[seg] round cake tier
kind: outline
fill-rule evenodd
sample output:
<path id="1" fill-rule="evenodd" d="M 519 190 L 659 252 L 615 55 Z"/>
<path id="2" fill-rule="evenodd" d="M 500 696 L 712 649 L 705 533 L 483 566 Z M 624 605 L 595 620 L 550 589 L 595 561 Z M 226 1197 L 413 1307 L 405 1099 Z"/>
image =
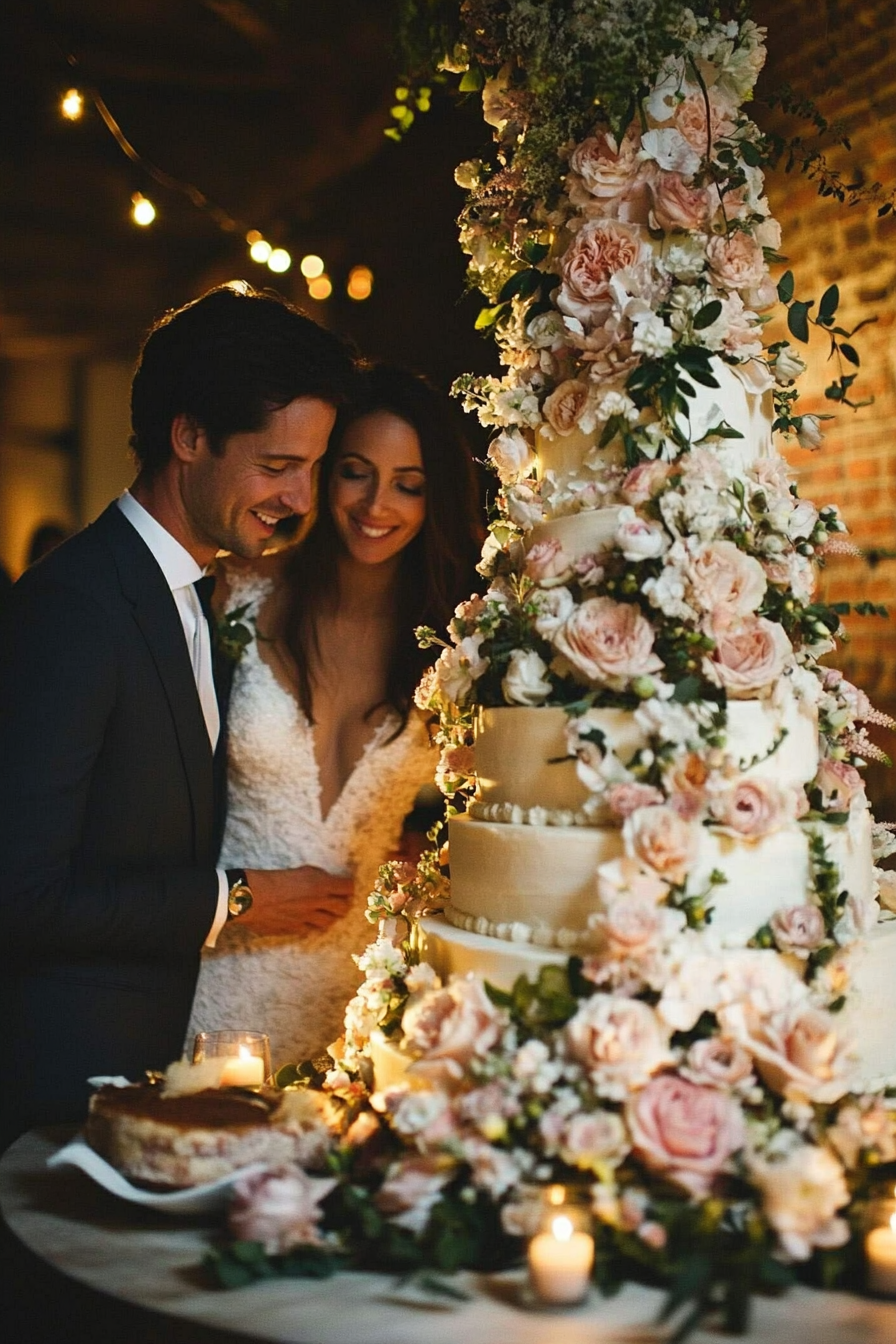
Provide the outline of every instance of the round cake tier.
<path id="1" fill-rule="evenodd" d="M 838 1018 L 838 1029 L 853 1043 L 854 1069 L 853 1089 L 859 1091 L 896 1083 L 896 1034 L 892 1028 L 896 1016 L 896 918 L 886 916 L 872 932 L 850 949 L 851 985 L 844 1008 Z"/>
<path id="2" fill-rule="evenodd" d="M 570 954 L 556 947 L 544 948 L 526 944 L 509 943 L 454 927 L 442 916 L 432 916 L 421 921 L 426 943 L 422 957 L 432 965 L 443 981 L 454 975 L 464 975 L 473 972 L 498 988 L 508 991 L 521 973 L 534 981 L 543 965 L 564 964 Z M 387 1065 L 387 1059 L 384 1055 L 382 1064 Z"/>
<path id="3" fill-rule="evenodd" d="M 586 823 L 581 811 L 590 794 L 578 778 L 575 759 L 567 755 L 566 728 L 569 718 L 563 708 L 504 707 L 479 709 L 475 724 L 476 798 L 472 812 L 481 819 L 528 822 L 528 815 L 503 816 L 509 808 L 535 811 L 535 822 L 554 824 Z M 785 680 L 775 699 L 729 702 L 727 753 L 751 775 L 774 779 L 778 784 L 800 786 L 814 778 L 818 764 L 817 716 L 815 706 L 797 698 Z M 608 708 L 592 710 L 590 716 L 624 765 L 648 742 L 632 711 Z"/>
<path id="4" fill-rule="evenodd" d="M 750 388 L 747 373 L 743 377 L 735 367 L 714 355 L 709 363 L 719 387 L 710 389 L 694 382 L 695 396 L 688 399 L 688 416 L 680 414 L 676 417 L 679 429 L 692 445 L 697 445 L 723 422 L 742 436 L 736 439 L 709 440 L 721 444 L 742 470 L 773 451 L 771 426 L 774 418 L 772 391 L 758 393 Z M 549 477 L 555 490 L 564 491 L 571 483 L 591 481 L 602 466 L 619 466 L 623 460 L 616 443 L 603 450 L 596 448 L 604 429 L 601 425 L 591 435 L 575 430 L 566 435 L 554 434 L 551 438 L 541 430 L 536 438 L 537 474 L 541 480 Z"/>
<path id="5" fill-rule="evenodd" d="M 562 516 L 536 524 L 526 535 L 525 544 L 527 551 L 536 544 L 545 541 L 558 541 L 571 561 L 576 561 L 587 555 L 596 554 L 611 547 L 616 535 L 622 505 L 588 510 Z"/>
<path id="6" fill-rule="evenodd" d="M 596 873 L 600 865 L 623 855 L 622 831 L 611 827 L 567 828 L 482 822 L 465 815 L 450 820 L 451 900 L 445 915 L 455 927 L 507 941 L 573 949 L 588 945 L 588 919 L 598 908 Z M 715 830 L 701 829 L 697 857 L 686 883 L 689 896 L 708 891 L 713 870 L 721 871 L 726 881 L 712 890 L 712 929 L 728 943 L 743 944 L 781 907 L 804 903 L 811 898 L 810 828 L 794 823 L 753 842 Z M 873 891 L 870 811 L 863 809 L 853 814 L 846 826 L 815 822 L 812 829 L 823 834 L 831 860 L 838 865 L 842 885 L 856 896 L 871 898 Z"/>

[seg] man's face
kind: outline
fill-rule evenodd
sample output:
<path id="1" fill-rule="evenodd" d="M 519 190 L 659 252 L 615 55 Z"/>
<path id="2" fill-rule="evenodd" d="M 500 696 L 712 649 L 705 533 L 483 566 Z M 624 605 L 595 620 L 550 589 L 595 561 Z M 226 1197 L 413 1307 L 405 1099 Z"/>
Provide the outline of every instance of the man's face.
<path id="1" fill-rule="evenodd" d="M 195 454 L 184 465 L 182 476 L 182 498 L 194 536 L 201 545 L 226 550 L 248 559 L 260 556 L 272 539 L 278 521 L 310 512 L 314 495 L 315 468 L 326 449 L 337 413 L 329 403 L 314 397 L 302 397 L 271 413 L 264 429 L 235 434 L 226 439 L 222 456 L 212 453 L 203 429 L 197 430 Z"/>

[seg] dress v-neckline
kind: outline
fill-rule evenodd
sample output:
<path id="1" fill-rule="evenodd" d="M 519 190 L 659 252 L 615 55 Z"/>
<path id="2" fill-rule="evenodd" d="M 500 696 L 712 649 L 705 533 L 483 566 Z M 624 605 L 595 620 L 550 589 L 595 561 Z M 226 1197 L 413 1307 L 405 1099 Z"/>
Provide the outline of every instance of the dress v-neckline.
<path id="1" fill-rule="evenodd" d="M 296 733 L 300 748 L 306 751 L 312 767 L 310 774 L 313 784 L 313 794 L 318 821 L 324 830 L 328 829 L 331 821 L 352 791 L 352 786 L 372 751 L 379 747 L 385 730 L 395 728 L 388 716 L 377 725 L 366 742 L 330 806 L 324 814 L 322 804 L 322 782 L 320 766 L 315 749 L 314 727 L 309 722 L 293 691 L 283 683 L 273 667 L 261 656 L 253 641 L 244 657 L 253 655 L 275 690 L 281 695 L 290 708 L 294 726 L 297 730 L 304 724 L 306 731 Z"/>

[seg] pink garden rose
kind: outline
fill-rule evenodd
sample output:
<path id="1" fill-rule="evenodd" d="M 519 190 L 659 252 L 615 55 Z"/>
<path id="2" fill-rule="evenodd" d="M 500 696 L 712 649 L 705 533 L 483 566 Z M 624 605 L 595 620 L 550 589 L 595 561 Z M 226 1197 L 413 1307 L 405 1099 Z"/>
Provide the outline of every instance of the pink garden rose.
<path id="1" fill-rule="evenodd" d="M 784 1254 L 795 1260 L 808 1260 L 814 1247 L 831 1248 L 843 1245 L 850 1237 L 847 1220 L 834 1216 L 850 1199 L 842 1167 L 829 1149 L 810 1144 L 794 1143 L 786 1153 L 774 1155 L 771 1159 L 755 1156 L 749 1161 L 750 1177 L 763 1193 L 763 1210 L 770 1224 L 777 1231 Z"/>
<path id="2" fill-rule="evenodd" d="M 665 485 L 672 470 L 671 464 L 658 459 L 643 462 L 632 468 L 625 476 L 621 488 L 622 497 L 631 505 L 637 505 L 645 503 L 660 493 Z"/>
<path id="3" fill-rule="evenodd" d="M 573 560 L 557 538 L 549 537 L 535 543 L 527 552 L 525 564 L 525 573 L 531 580 L 544 586 L 552 586 L 564 583 L 573 573 Z"/>
<path id="4" fill-rule="evenodd" d="M 566 1121 L 559 1148 L 560 1155 L 566 1163 L 581 1170 L 597 1172 L 611 1165 L 616 1166 L 625 1158 L 629 1150 L 625 1127 L 620 1116 L 612 1112 L 600 1110 L 575 1114 Z"/>
<path id="5" fill-rule="evenodd" d="M 661 524 L 642 518 L 631 505 L 627 505 L 620 508 L 615 538 L 615 542 L 626 560 L 635 563 L 642 560 L 656 558 L 664 554 L 672 544 L 669 535 Z"/>
<path id="6" fill-rule="evenodd" d="M 620 271 L 636 265 L 645 256 L 646 250 L 638 227 L 613 220 L 598 219 L 586 222 L 577 233 L 562 259 L 561 266 L 562 283 L 556 301 L 560 310 L 568 316 L 575 317 L 587 327 L 602 325 L 610 309 L 609 281 Z"/>
<path id="7" fill-rule="evenodd" d="M 591 393 L 588 384 L 576 379 L 568 379 L 559 384 L 545 401 L 542 409 L 544 417 L 555 432 L 561 435 L 568 435 L 578 427 L 579 421 L 589 404 Z"/>
<path id="8" fill-rule="evenodd" d="M 645 1086 L 653 1073 L 674 1061 L 669 1048 L 669 1033 L 650 1006 L 638 999 L 598 993 L 586 999 L 563 1030 L 569 1053 L 586 1068 L 598 1094 L 614 1100 L 624 1100 L 631 1090 Z"/>
<path id="9" fill-rule="evenodd" d="M 767 585 L 766 575 L 759 561 L 743 552 L 731 541 L 717 540 L 701 545 L 691 559 L 688 569 L 688 576 L 696 603 L 702 610 L 712 614 L 714 619 L 731 620 L 751 614 L 758 608 L 765 594 Z"/>
<path id="10" fill-rule="evenodd" d="M 699 816 L 706 803 L 710 773 L 708 763 L 699 752 L 688 752 L 675 758 L 665 775 L 664 781 L 669 795 L 669 804 L 684 820 L 692 820 Z"/>
<path id="11" fill-rule="evenodd" d="M 687 1190 L 696 1200 L 709 1195 L 714 1177 L 727 1168 L 730 1158 L 745 1145 L 745 1129 L 742 1113 L 736 1101 L 717 1088 L 699 1086 L 673 1074 L 667 1074 L 652 1080 L 637 1097 L 628 1102 L 627 1117 L 634 1150 L 646 1165 Z"/>
<path id="12" fill-rule="evenodd" d="M 801 904 L 782 908 L 775 912 L 769 922 L 777 946 L 782 953 L 795 956 L 805 961 L 812 952 L 819 949 L 826 941 L 826 931 L 824 919 L 819 908 L 813 905 Z"/>
<path id="13" fill-rule="evenodd" d="M 653 651 L 654 633 L 652 627 L 636 605 L 616 602 L 604 596 L 589 599 L 580 604 L 553 636 L 554 647 L 566 657 L 573 669 L 589 682 L 607 685 L 615 689 L 624 689 L 632 678 L 660 671 L 662 662 Z"/>
<path id="14" fill-rule="evenodd" d="M 761 1015 L 747 1000 L 720 1009 L 719 1020 L 725 1030 L 750 1052 L 757 1068 L 767 1086 L 786 1099 L 800 1103 L 837 1101 L 847 1090 L 846 1049 L 838 1035 L 836 1019 L 829 1013 L 801 1002 L 770 1015 Z"/>
<path id="15" fill-rule="evenodd" d="M 653 183 L 653 216 L 659 227 L 667 231 L 680 230 L 696 230 L 705 226 L 710 213 L 711 203 L 710 193 L 706 188 L 693 186 L 678 172 L 659 171 Z"/>
<path id="16" fill-rule="evenodd" d="M 668 893 L 668 883 L 660 878 L 656 872 L 631 857 L 625 856 L 618 859 L 608 861 L 600 865 L 597 872 L 596 885 L 598 899 L 604 906 L 608 906 L 621 896 L 637 900 L 646 900 L 655 903 L 663 901 Z"/>
<path id="17" fill-rule="evenodd" d="M 335 1179 L 310 1177 L 299 1166 L 284 1166 L 266 1170 L 241 1178 L 234 1187 L 234 1199 L 228 1215 L 230 1230 L 241 1240 L 261 1242 L 269 1255 L 282 1254 L 299 1245 L 321 1245 L 323 1240 L 318 1224 L 322 1216 L 320 1203 L 338 1183 Z"/>
<path id="18" fill-rule="evenodd" d="M 387 1171 L 386 1178 L 373 1200 L 379 1209 L 397 1225 L 419 1235 L 424 1231 L 433 1207 L 437 1202 L 445 1185 L 452 1179 L 454 1172 L 452 1164 L 437 1156 L 413 1156 L 394 1163 Z"/>
<path id="19" fill-rule="evenodd" d="M 792 791 L 782 789 L 770 781 L 762 778 L 743 777 L 730 788 L 712 798 L 710 812 L 714 820 L 727 831 L 745 840 L 757 840 L 778 830 L 796 817 L 795 797 Z"/>
<path id="20" fill-rule="evenodd" d="M 638 808 L 662 803 L 664 799 L 663 793 L 653 786 L 631 781 L 614 785 L 605 792 L 605 801 L 614 815 L 623 820 Z"/>
<path id="21" fill-rule="evenodd" d="M 703 662 L 706 675 L 725 689 L 730 697 L 735 699 L 752 698 L 759 693 L 769 690 L 782 674 L 792 656 L 792 647 L 783 627 L 762 617 L 748 616 L 736 623 L 728 624 L 714 622 L 710 632 L 717 646 Z"/>
<path id="22" fill-rule="evenodd" d="M 751 1055 L 737 1043 L 717 1036 L 697 1040 L 689 1049 L 680 1073 L 690 1081 L 698 1085 L 730 1088 L 752 1079 L 753 1069 Z"/>
<path id="23" fill-rule="evenodd" d="M 419 1057 L 411 1067 L 413 1074 L 436 1079 L 459 1080 L 473 1057 L 484 1057 L 500 1038 L 507 1021 L 506 1013 L 492 1004 L 481 982 L 471 975 L 467 977 L 455 977 L 446 987 L 431 990 L 406 1009 L 402 1022 L 406 1047 Z"/>
<path id="24" fill-rule="evenodd" d="M 766 274 L 766 265 L 762 249 L 751 236 L 738 229 L 728 234 L 717 234 L 710 237 L 707 243 L 706 252 L 710 268 L 717 281 L 726 288 L 734 290 L 745 290 L 759 287 Z"/>
<path id="25" fill-rule="evenodd" d="M 601 131 L 580 143 L 570 157 L 570 173 L 567 179 L 567 189 L 571 202 L 581 208 L 586 215 L 599 213 L 602 218 L 617 218 L 630 222 L 647 223 L 646 170 L 639 158 L 640 138 L 637 126 L 633 124 L 618 142 L 611 133 Z"/>
<path id="26" fill-rule="evenodd" d="M 838 811 L 847 811 L 854 797 L 864 793 L 864 780 L 856 768 L 844 761 L 825 758 L 820 761 L 814 785 L 821 791 L 822 805 L 825 809 L 834 809 Z"/>
<path id="27" fill-rule="evenodd" d="M 677 130 L 701 157 L 707 157 L 711 152 L 712 147 L 718 140 L 731 135 L 735 128 L 734 116 L 735 106 L 714 87 L 709 89 L 707 96 L 700 90 L 690 94 L 675 107 L 673 122 Z M 709 117 L 707 117 L 707 100 L 709 104 Z"/>
<path id="28" fill-rule="evenodd" d="M 664 910 L 655 900 L 619 898 L 598 914 L 590 917 L 589 926 L 598 931 L 601 937 L 602 951 L 607 955 L 614 958 L 644 959 L 653 955 L 658 949 L 664 926 Z"/>
<path id="29" fill-rule="evenodd" d="M 624 821 L 623 837 L 627 853 L 651 868 L 668 883 L 683 883 L 697 856 L 699 835 L 697 828 L 682 817 L 669 804 L 638 808 Z"/>

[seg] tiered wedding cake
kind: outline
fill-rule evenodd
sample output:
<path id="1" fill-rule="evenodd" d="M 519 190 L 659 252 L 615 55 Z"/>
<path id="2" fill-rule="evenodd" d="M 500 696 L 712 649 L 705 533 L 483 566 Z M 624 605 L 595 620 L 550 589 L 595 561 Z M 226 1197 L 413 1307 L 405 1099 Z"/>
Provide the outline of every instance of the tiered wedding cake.
<path id="1" fill-rule="evenodd" d="M 816 598 L 817 567 L 849 547 L 836 507 L 804 501 L 775 436 L 820 446 L 819 417 L 797 411 L 794 383 L 805 365 L 788 337 L 764 342 L 766 315 L 781 300 L 792 339 L 807 340 L 809 304 L 796 300 L 790 271 L 772 281 L 780 234 L 762 190 L 766 143 L 744 110 L 764 58 L 763 32 L 748 20 L 725 23 L 668 3 L 664 32 L 619 33 L 635 20 L 595 0 L 593 7 L 546 5 L 562 32 L 541 32 L 530 7 L 477 8 L 456 63 L 488 73 L 482 97 L 499 146 L 498 169 L 465 163 L 457 179 L 470 190 L 460 233 L 507 371 L 503 378 L 462 378 L 465 403 L 498 431 L 488 452 L 501 484 L 481 568 L 489 589 L 458 607 L 442 655 L 417 700 L 440 715 L 443 784 L 450 798 L 450 894 L 440 915 L 437 866 L 384 872 L 369 909 L 381 932 L 361 961 L 366 980 L 347 1011 L 346 1070 L 373 1054 L 379 1113 L 406 1149 L 389 1179 L 424 1192 L 410 1204 L 421 1230 L 447 1182 L 499 1205 L 510 1228 L 517 1189 L 528 1180 L 590 1179 L 608 1247 L 669 1273 L 665 1249 L 706 1235 L 711 1257 L 728 1236 L 733 1255 L 802 1257 L 846 1241 L 849 1195 L 872 1164 L 896 1158 L 896 1136 L 880 1085 L 896 1073 L 896 925 L 880 921 L 892 890 L 874 860 L 894 849 L 889 827 L 873 825 L 858 768 L 876 753 L 863 724 L 888 722 L 842 675 L 819 661 L 834 650 L 842 612 Z M 599 52 L 604 36 L 617 55 L 656 42 L 661 53 L 634 101 L 601 94 Z M 579 51 L 587 113 L 563 122 L 557 103 Z M 837 351 L 847 335 L 833 324 L 839 293 L 831 286 L 813 318 Z M 577 130 L 558 154 L 549 129 Z M 850 376 L 829 391 L 848 402 Z"/>

